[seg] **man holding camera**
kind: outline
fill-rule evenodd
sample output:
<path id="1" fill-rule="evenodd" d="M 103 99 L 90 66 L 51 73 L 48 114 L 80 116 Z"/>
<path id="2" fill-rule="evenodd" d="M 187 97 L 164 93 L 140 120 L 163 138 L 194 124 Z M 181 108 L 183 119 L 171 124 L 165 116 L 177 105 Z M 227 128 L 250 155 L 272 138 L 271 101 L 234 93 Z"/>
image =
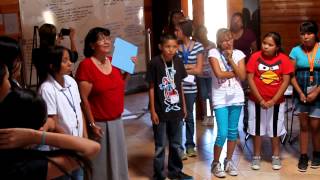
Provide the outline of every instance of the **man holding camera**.
<path id="1" fill-rule="evenodd" d="M 71 62 L 75 63 L 76 62 L 78 58 L 78 54 L 76 46 L 75 38 L 76 34 L 74 28 L 66 29 L 61 29 L 60 33 L 57 33 L 57 30 L 55 26 L 51 24 L 46 23 L 41 26 L 38 31 L 40 39 L 40 47 L 38 48 L 34 48 L 32 51 L 32 62 L 35 66 L 37 73 L 37 86 L 46 79 L 48 71 L 48 63 L 46 62 L 47 56 L 48 58 L 47 53 L 49 48 L 60 44 L 63 39 L 64 41 L 64 36 L 69 36 L 70 40 L 70 47 L 71 51 L 70 58 Z"/>

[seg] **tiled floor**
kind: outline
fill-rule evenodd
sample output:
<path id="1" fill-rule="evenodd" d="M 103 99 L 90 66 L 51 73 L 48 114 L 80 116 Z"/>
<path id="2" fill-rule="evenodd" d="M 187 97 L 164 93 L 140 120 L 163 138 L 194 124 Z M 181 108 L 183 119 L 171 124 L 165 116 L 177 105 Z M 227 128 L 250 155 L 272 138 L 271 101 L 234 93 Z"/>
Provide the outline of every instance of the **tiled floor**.
<path id="1" fill-rule="evenodd" d="M 272 170 L 271 165 L 271 144 L 268 139 L 264 139 L 263 143 L 262 168 L 258 171 L 250 170 L 250 161 L 252 152 L 253 152 L 251 138 L 245 144 L 244 135 L 240 130 L 240 139 L 238 142 L 233 158 L 239 170 L 239 175 L 235 177 L 226 176 L 228 177 L 224 179 L 240 180 L 244 179 L 275 180 L 320 180 L 320 169 L 313 169 L 309 168 L 307 172 L 303 173 L 298 172 L 297 169 L 298 154 L 299 150 L 297 142 L 292 145 L 286 144 L 281 146 L 282 169 L 278 171 Z M 154 151 L 153 135 L 149 113 L 146 113 L 135 119 L 129 119 L 124 121 L 127 141 L 129 168 L 130 180 L 142 180 L 151 179 L 153 173 L 152 162 Z M 210 169 L 210 165 L 213 158 L 213 147 L 216 136 L 216 128 L 202 126 L 200 121 L 197 121 L 196 128 L 196 138 L 197 150 L 199 154 L 197 158 L 190 158 L 184 162 L 184 172 L 185 172 L 193 176 L 195 180 L 205 180 L 218 179 L 211 174 Z M 126 96 L 125 105 L 126 109 L 133 113 L 143 113 L 148 103 L 148 98 L 147 93 L 140 93 Z M 293 136 L 294 136 L 298 133 L 297 126 L 298 124 L 295 117 Z M 226 153 L 226 149 L 224 149 L 222 154 L 221 161 L 222 163 Z"/>

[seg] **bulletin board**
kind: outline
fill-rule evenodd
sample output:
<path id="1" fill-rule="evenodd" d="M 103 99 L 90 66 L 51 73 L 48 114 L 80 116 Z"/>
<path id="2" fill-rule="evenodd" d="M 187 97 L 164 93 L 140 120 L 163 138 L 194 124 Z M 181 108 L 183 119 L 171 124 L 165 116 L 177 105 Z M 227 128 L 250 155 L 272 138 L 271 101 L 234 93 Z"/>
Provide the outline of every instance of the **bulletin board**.
<path id="1" fill-rule="evenodd" d="M 29 78 L 31 70 L 31 55 L 33 43 L 33 38 L 34 26 L 40 27 L 42 24 L 47 23 L 54 24 L 57 28 L 59 32 L 61 28 L 67 28 L 71 27 L 75 28 L 77 36 L 77 49 L 79 53 L 79 59 L 75 66 L 75 70 L 80 60 L 84 59 L 83 53 L 84 39 L 88 31 L 92 28 L 98 26 L 108 28 L 111 32 L 111 36 L 114 40 L 115 37 L 120 37 L 138 46 L 138 62 L 135 69 L 136 73 L 146 71 L 145 40 L 146 42 L 145 34 L 144 11 L 144 0 L 19 0 L 23 45 L 23 50 L 25 61 L 26 76 Z M 70 47 L 68 38 L 61 43 L 67 47 Z M 32 83 L 36 83 L 35 79 L 36 73 L 32 73 Z"/>

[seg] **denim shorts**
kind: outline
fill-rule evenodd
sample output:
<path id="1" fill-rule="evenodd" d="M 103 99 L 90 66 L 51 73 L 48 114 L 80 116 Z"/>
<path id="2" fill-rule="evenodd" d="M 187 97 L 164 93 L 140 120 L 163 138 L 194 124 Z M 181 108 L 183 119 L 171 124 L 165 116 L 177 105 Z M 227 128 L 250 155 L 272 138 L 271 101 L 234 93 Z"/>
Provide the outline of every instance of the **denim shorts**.
<path id="1" fill-rule="evenodd" d="M 295 106 L 295 111 L 298 113 L 308 113 L 309 117 L 320 118 L 320 108 L 316 106 L 313 106 L 305 104 L 297 103 Z"/>

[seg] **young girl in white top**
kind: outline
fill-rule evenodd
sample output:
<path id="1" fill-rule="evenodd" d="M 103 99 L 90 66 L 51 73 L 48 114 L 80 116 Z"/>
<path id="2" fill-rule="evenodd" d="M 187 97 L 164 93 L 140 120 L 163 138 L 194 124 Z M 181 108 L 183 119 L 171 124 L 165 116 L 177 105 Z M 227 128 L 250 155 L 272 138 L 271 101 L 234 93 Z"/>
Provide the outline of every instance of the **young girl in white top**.
<path id="1" fill-rule="evenodd" d="M 72 63 L 70 60 L 70 50 L 64 47 L 60 46 L 56 46 L 49 49 L 48 57 L 49 61 L 49 71 L 46 79 L 41 85 L 39 89 L 39 93 L 45 101 L 47 106 L 48 118 L 42 130 L 59 131 L 71 135 L 76 136 L 83 137 L 83 120 L 82 111 L 80 106 L 81 100 L 76 81 L 71 77 L 67 74 L 70 74 L 72 69 Z M 79 176 L 78 171 L 74 176 Z"/>
<path id="2" fill-rule="evenodd" d="M 245 64 L 244 60 L 245 56 L 240 50 L 233 49 L 233 39 L 230 30 L 223 28 L 218 30 L 217 35 L 217 49 L 210 50 L 208 55 L 211 66 L 214 73 L 213 78 L 213 106 L 217 120 L 218 132 L 214 147 L 214 159 L 211 166 L 211 170 L 214 175 L 218 177 L 225 177 L 225 171 L 234 176 L 238 175 L 236 167 L 232 164 L 232 155 L 234 151 L 238 134 L 238 123 L 241 110 L 244 103 L 244 95 L 240 81 L 246 78 Z M 222 148 L 226 139 L 228 139 L 227 148 L 227 156 L 224 162 L 224 171 L 221 167 L 219 160 Z"/>

